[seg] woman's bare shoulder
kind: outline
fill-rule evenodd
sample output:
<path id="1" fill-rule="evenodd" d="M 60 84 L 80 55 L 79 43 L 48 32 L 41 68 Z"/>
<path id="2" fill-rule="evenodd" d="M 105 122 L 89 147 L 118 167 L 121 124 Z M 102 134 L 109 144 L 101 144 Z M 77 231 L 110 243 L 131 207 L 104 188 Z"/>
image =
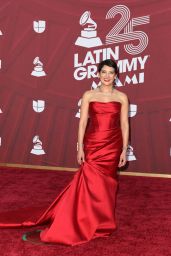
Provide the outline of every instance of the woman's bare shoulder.
<path id="1" fill-rule="evenodd" d="M 121 102 L 127 102 L 128 100 L 127 94 L 120 91 L 116 89 L 115 90 L 115 91 L 117 95 Z"/>
<path id="2" fill-rule="evenodd" d="M 94 90 L 88 90 L 84 92 L 82 98 L 84 100 L 88 100 L 89 101 L 94 94 L 95 93 Z"/>

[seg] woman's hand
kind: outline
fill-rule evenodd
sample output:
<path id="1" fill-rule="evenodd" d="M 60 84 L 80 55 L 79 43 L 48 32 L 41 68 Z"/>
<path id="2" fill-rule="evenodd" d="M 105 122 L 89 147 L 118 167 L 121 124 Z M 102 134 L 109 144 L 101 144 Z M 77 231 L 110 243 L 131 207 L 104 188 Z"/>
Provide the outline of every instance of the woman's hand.
<path id="1" fill-rule="evenodd" d="M 79 150 L 78 148 L 77 158 L 78 164 L 80 164 L 81 166 L 82 162 L 86 161 L 85 160 L 85 156 L 84 152 L 82 148 L 80 148 Z"/>
<path id="2" fill-rule="evenodd" d="M 127 161 L 126 154 L 126 150 L 123 150 L 120 156 L 120 158 L 118 166 L 119 168 L 124 166 L 125 165 Z"/>

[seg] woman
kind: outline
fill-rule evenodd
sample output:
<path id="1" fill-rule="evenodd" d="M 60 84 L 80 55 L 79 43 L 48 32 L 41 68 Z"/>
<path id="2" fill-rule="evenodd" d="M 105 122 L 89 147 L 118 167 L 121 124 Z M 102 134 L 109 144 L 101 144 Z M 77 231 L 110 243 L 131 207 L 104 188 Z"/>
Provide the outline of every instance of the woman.
<path id="1" fill-rule="evenodd" d="M 123 93 L 114 88 L 114 82 L 119 74 L 118 68 L 116 63 L 113 60 L 110 59 L 103 61 L 99 64 L 98 69 L 98 76 L 102 84 L 96 88 L 98 89 L 88 91 L 84 93 L 82 100 L 81 109 L 81 114 L 79 126 L 78 139 L 78 153 L 77 157 L 79 165 L 85 159 L 83 147 L 83 140 L 86 126 L 87 126 L 89 106 L 89 102 L 90 103 L 94 101 L 101 103 L 116 102 L 121 103 L 121 115 L 120 117 L 122 133 L 123 141 L 122 153 L 121 153 L 118 167 L 124 166 L 126 162 L 126 152 L 128 144 L 128 133 L 129 129 L 128 122 L 128 100 L 126 94 Z"/>
<path id="2" fill-rule="evenodd" d="M 85 92 L 82 99 L 80 120 L 78 134 L 78 152 L 77 156 L 78 162 L 81 166 L 70 183 L 59 195 L 45 212 L 35 222 L 30 218 L 26 221 L 9 223 L 9 218 L 7 221 L 0 224 L 1 227 L 6 227 L 33 226 L 43 224 L 49 222 L 50 226 L 40 232 L 40 238 L 42 242 L 60 243 L 70 245 L 77 245 L 98 237 L 104 237 L 108 236 L 116 229 L 115 214 L 115 201 L 117 186 L 116 176 L 117 168 L 125 165 L 126 161 L 126 153 L 128 142 L 128 102 L 127 97 L 124 93 L 120 92 L 114 88 L 113 84 L 118 74 L 118 68 L 114 61 L 109 59 L 101 62 L 98 67 L 98 75 L 102 84 L 97 89 Z M 27 240 L 25 234 L 22 239 Z M 32 215 L 32 219 L 37 218 Z"/>

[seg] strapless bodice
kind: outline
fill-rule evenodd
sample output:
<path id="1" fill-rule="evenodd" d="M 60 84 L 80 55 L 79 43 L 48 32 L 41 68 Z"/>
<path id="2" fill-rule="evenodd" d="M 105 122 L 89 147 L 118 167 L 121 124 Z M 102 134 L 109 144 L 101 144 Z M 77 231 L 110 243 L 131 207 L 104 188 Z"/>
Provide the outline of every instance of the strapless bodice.
<path id="1" fill-rule="evenodd" d="M 120 128 L 120 117 L 121 103 L 116 101 L 106 102 L 102 102 L 94 101 L 89 103 L 89 118 L 86 131 L 87 132 L 103 131 L 118 128 Z"/>

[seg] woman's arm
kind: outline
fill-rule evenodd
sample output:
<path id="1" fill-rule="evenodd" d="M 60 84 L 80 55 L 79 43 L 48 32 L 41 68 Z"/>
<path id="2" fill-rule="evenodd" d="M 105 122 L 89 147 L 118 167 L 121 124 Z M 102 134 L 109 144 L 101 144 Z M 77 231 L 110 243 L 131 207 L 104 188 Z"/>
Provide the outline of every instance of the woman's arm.
<path id="1" fill-rule="evenodd" d="M 125 165 L 126 163 L 126 154 L 128 145 L 129 131 L 128 114 L 128 110 L 129 106 L 128 99 L 126 95 L 127 94 L 123 94 L 122 96 L 122 100 L 121 115 L 120 120 L 121 124 L 121 128 L 123 141 L 123 145 L 122 152 L 120 157 L 120 161 L 118 166 L 121 167 Z"/>
<path id="2" fill-rule="evenodd" d="M 84 93 L 82 98 L 81 105 L 80 114 L 80 118 L 78 130 L 78 149 L 77 160 L 80 165 L 85 160 L 84 158 L 83 141 L 84 136 L 86 127 L 87 126 L 88 116 L 89 102 L 89 98 L 90 92 L 88 91 Z"/>

